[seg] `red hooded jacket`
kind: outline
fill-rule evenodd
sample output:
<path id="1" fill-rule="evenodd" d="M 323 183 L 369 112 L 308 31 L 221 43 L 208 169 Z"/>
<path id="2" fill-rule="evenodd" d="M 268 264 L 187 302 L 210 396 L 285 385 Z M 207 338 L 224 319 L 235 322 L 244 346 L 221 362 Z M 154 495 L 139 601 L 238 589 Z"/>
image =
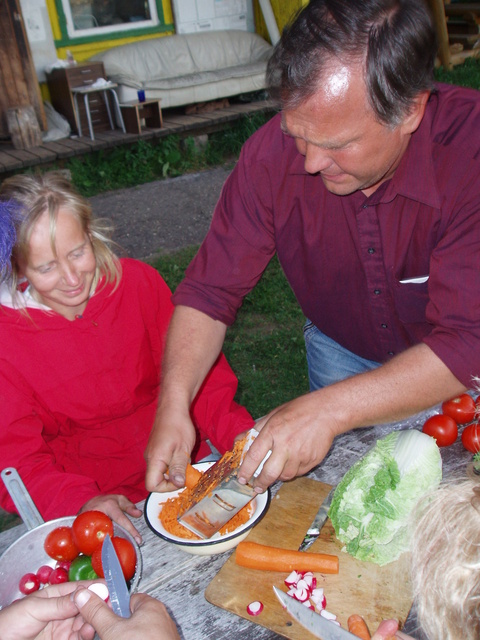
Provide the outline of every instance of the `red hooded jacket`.
<path id="1" fill-rule="evenodd" d="M 144 482 L 146 467 L 143 455 L 154 419 L 159 389 L 160 368 L 166 333 L 173 309 L 169 287 L 152 267 L 135 260 L 122 259 L 122 279 L 116 291 L 111 285 L 99 287 L 88 303 L 82 317 L 72 322 L 52 311 L 28 308 L 29 316 L 7 306 L 0 307 L 0 456 L 2 468 L 12 466 L 17 469 L 45 520 L 76 513 L 86 501 L 100 494 L 124 494 L 135 503 L 147 497 Z M 253 425 L 253 420 L 246 410 L 233 401 L 238 381 L 222 355 L 207 377 L 192 406 L 192 419 L 198 430 L 195 458 L 199 459 L 210 452 L 206 439 L 222 452 L 231 447 L 235 436 Z M 0 504 L 7 511 L 16 511 L 2 483 L 0 490 Z"/>

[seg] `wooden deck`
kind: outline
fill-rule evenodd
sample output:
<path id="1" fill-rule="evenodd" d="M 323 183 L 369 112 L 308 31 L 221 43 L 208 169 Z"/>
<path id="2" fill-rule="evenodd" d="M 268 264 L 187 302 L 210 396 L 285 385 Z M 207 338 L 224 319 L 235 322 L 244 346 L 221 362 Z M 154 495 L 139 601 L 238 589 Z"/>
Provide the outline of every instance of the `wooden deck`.
<path id="1" fill-rule="evenodd" d="M 0 143 L 0 176 L 4 178 L 17 171 L 39 165 L 60 164 L 66 159 L 87 154 L 93 151 L 134 144 L 140 140 L 152 140 L 159 139 L 172 134 L 183 136 L 208 134 L 221 129 L 245 115 L 260 113 L 273 112 L 273 107 L 268 100 L 248 103 L 232 103 L 227 107 L 220 109 L 187 115 L 178 110 L 163 110 L 163 127 L 159 129 L 144 128 L 140 134 L 125 134 L 119 129 L 95 133 L 95 140 L 91 140 L 88 136 L 73 137 L 52 142 L 47 142 L 38 147 L 33 147 L 26 149 L 14 149 L 10 143 Z"/>

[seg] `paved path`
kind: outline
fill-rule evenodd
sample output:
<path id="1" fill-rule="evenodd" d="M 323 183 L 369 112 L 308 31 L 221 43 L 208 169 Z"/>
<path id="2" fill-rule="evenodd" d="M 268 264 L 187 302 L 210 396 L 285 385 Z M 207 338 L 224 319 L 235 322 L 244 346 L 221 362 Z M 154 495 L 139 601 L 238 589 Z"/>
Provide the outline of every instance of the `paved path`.
<path id="1" fill-rule="evenodd" d="M 149 259 L 157 254 L 173 251 L 187 246 L 200 244 L 208 229 L 213 211 L 224 183 L 232 167 L 219 167 L 204 172 L 156 181 L 136 187 L 109 192 L 95 196 L 90 199 L 94 213 L 97 217 L 108 218 L 112 221 L 115 229 L 113 238 L 130 256 L 139 259 Z"/>

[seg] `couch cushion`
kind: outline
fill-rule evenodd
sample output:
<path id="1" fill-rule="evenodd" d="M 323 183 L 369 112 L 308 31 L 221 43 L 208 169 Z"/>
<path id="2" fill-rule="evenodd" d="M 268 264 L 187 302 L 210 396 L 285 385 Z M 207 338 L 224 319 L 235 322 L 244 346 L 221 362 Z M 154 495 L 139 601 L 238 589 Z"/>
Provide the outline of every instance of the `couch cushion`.
<path id="1" fill-rule="evenodd" d="M 229 30 L 167 36 L 140 41 L 113 48 L 92 57 L 92 59 L 104 61 L 106 76 L 115 82 L 137 88 L 164 79 L 176 80 L 183 76 L 188 76 L 187 83 L 194 82 L 195 77 L 203 72 L 220 71 L 221 75 L 231 68 L 233 74 L 242 74 L 242 66 L 261 62 L 266 63 L 273 48 L 259 35 L 243 31 Z"/>

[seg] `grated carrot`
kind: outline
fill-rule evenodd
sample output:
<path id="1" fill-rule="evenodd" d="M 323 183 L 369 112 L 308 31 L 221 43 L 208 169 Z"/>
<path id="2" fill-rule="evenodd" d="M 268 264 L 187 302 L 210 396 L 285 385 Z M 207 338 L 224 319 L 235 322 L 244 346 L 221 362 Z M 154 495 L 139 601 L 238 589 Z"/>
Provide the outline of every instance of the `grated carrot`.
<path id="1" fill-rule="evenodd" d="M 186 489 L 176 497 L 168 499 L 164 504 L 159 515 L 159 518 L 165 530 L 171 534 L 184 539 L 202 539 L 178 522 L 177 518 L 179 514 L 184 512 L 190 503 L 190 490 Z M 230 533 L 249 520 L 254 510 L 254 506 L 251 501 L 244 507 L 227 523 L 220 530 L 220 534 Z"/>
<path id="2" fill-rule="evenodd" d="M 170 498 L 164 503 L 160 512 L 159 518 L 165 530 L 175 536 L 189 540 L 200 540 L 201 538 L 178 522 L 177 518 L 191 506 L 192 500 L 199 490 L 205 495 L 208 493 L 209 485 L 216 480 L 207 473 L 203 474 L 192 467 L 188 476 L 190 482 L 187 481 L 187 487 L 175 498 Z M 249 520 L 255 509 L 253 501 L 251 501 L 220 529 L 220 534 L 230 533 Z M 223 456 L 220 462 L 225 465 L 239 466 L 240 461 L 240 457 L 246 438 L 236 443 L 232 451 L 228 451 Z M 194 475 L 191 471 L 198 473 L 197 482 L 191 486 L 191 480 Z"/>

